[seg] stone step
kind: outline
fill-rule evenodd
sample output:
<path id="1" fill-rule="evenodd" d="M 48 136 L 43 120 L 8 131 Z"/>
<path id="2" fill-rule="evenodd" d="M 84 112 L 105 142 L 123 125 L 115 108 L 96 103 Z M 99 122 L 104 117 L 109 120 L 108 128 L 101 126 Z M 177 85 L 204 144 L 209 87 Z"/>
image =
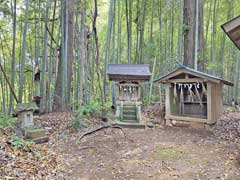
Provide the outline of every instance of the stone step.
<path id="1" fill-rule="evenodd" d="M 25 139 L 27 140 L 35 142 L 36 144 L 48 142 L 49 138 L 48 136 L 43 136 L 45 137 L 41 137 L 33 139 Z"/>
<path id="2" fill-rule="evenodd" d="M 45 136 L 46 130 L 41 128 L 38 128 L 34 129 L 26 129 L 24 130 L 24 134 L 27 139 L 33 139 L 40 138 L 46 136 L 46 134 Z"/>
<path id="3" fill-rule="evenodd" d="M 135 115 L 124 115 L 123 118 L 125 120 L 137 120 L 137 116 Z"/>
<path id="4" fill-rule="evenodd" d="M 137 119 L 124 119 L 120 122 L 123 122 L 134 123 L 138 123 Z"/>
<path id="5" fill-rule="evenodd" d="M 136 111 L 136 108 L 123 108 L 123 111 Z"/>
<path id="6" fill-rule="evenodd" d="M 123 106 L 123 108 L 131 108 L 129 109 L 133 108 L 131 109 L 136 109 L 136 106 Z"/>
<path id="7" fill-rule="evenodd" d="M 119 121 L 117 121 L 113 123 L 113 125 L 117 125 L 122 127 L 125 128 L 145 128 L 145 125 L 143 124 L 128 122 L 123 121 L 125 122 L 120 121 L 122 122 Z"/>
<path id="8" fill-rule="evenodd" d="M 132 115 L 136 116 L 136 111 L 123 111 L 123 115 Z"/>

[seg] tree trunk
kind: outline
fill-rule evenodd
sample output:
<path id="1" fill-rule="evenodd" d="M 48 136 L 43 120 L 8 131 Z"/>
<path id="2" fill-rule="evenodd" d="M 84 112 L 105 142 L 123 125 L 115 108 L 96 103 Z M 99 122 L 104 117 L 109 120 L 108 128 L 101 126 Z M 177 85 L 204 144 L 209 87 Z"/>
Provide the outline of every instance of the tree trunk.
<path id="1" fill-rule="evenodd" d="M 13 35 L 12 52 L 11 69 L 11 85 L 13 89 L 14 92 L 15 87 L 14 89 L 15 73 L 15 51 L 16 47 L 15 49 L 16 39 L 16 0 L 14 0 L 13 3 L 14 3 L 13 6 Z M 13 108 L 13 98 L 14 98 L 12 93 L 10 93 L 10 101 L 9 114 L 12 114 Z"/>
<path id="2" fill-rule="evenodd" d="M 180 0 L 179 14 L 178 25 L 178 63 L 181 64 L 182 64 L 182 49 L 183 35 L 182 30 L 183 32 L 183 0 Z"/>
<path id="3" fill-rule="evenodd" d="M 205 47 L 204 36 L 204 22 L 203 18 L 204 14 L 204 0 L 198 0 L 199 2 L 199 13 L 198 20 L 199 18 L 198 25 L 198 55 L 199 53 L 198 59 L 199 57 L 198 62 L 198 69 L 201 71 L 205 71 L 205 55 L 204 51 Z"/>
<path id="4" fill-rule="evenodd" d="M 45 113 L 46 111 L 46 83 L 45 79 L 46 69 L 47 55 L 48 57 L 47 50 L 48 36 L 47 27 L 48 23 L 49 5 L 49 0 L 46 1 L 46 6 L 45 23 L 44 41 L 43 58 L 41 64 L 40 84 L 40 95 L 41 99 L 40 108 L 40 113 Z"/>
<path id="5" fill-rule="evenodd" d="M 113 13 L 113 0 L 110 0 L 109 14 L 108 19 L 108 25 L 106 39 L 107 37 L 106 42 L 106 50 L 105 54 L 104 69 L 104 101 L 106 102 L 108 88 L 107 81 L 107 66 L 109 62 L 110 52 L 110 47 L 111 31 L 112 27 Z"/>
<path id="6" fill-rule="evenodd" d="M 29 0 L 25 0 L 25 12 L 24 25 L 24 29 L 22 41 L 21 58 L 20 74 L 19 83 L 18 99 L 20 103 L 22 102 L 24 86 L 24 72 L 25 62 L 25 58 L 26 52 L 25 54 L 26 46 L 26 42 L 27 44 L 26 40 L 28 25 L 28 21 L 29 5 Z"/>
<path id="7" fill-rule="evenodd" d="M 102 107 L 104 104 L 104 94 L 103 85 L 101 84 L 101 80 L 100 63 L 100 57 L 99 50 L 98 37 L 96 25 L 97 17 L 98 13 L 98 9 L 97 0 L 94 0 L 94 13 L 92 26 L 93 30 L 95 43 L 96 49 L 96 68 L 98 80 L 99 90 L 100 88 L 101 101 Z"/>
<path id="8" fill-rule="evenodd" d="M 48 70 L 48 92 L 47 105 L 48 109 L 47 107 L 48 112 L 51 112 L 52 110 L 52 90 L 51 86 L 52 82 L 52 73 L 53 61 L 52 63 L 53 59 L 54 52 L 53 45 L 53 39 L 51 39 L 50 48 L 50 56 Z M 57 0 L 54 0 L 53 14 L 52 19 L 55 19 L 56 10 Z M 54 35 L 55 21 L 52 22 L 52 27 L 51 32 L 52 36 Z"/>
<path id="9" fill-rule="evenodd" d="M 147 8 L 146 1 L 148 0 L 144 0 L 143 3 L 143 12 L 141 24 L 140 36 L 140 40 L 139 44 L 140 48 L 140 63 L 144 63 L 144 56 L 143 58 L 144 52 L 143 54 L 144 48 L 144 32 L 145 24 L 146 8 Z"/>
<path id="10" fill-rule="evenodd" d="M 121 61 L 121 7 L 120 0 L 116 0 L 118 1 L 118 29 L 117 44 L 117 63 L 118 65 Z"/>
<path id="11" fill-rule="evenodd" d="M 71 103 L 70 99 L 71 101 L 72 83 L 72 67 L 73 59 L 74 39 L 74 14 L 75 10 L 74 8 L 75 4 L 75 0 L 68 0 L 67 9 L 68 18 L 67 19 L 68 29 L 67 34 L 68 32 L 67 45 L 67 90 L 68 88 L 67 95 L 67 103 L 66 101 L 67 109 L 69 110 L 71 109 L 70 105 Z"/>
<path id="12" fill-rule="evenodd" d="M 194 1 L 190 0 L 184 0 L 184 59 L 183 64 L 190 67 L 194 68 L 194 9 L 195 5 Z"/>

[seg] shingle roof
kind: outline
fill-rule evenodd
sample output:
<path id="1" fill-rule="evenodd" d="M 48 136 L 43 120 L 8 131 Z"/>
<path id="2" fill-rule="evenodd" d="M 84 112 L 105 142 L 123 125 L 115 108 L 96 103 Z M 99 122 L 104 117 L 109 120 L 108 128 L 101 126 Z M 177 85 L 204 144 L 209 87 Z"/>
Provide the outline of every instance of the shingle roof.
<path id="1" fill-rule="evenodd" d="M 238 16 L 234 18 L 223 24 L 221 27 L 223 30 L 232 41 L 239 50 L 240 50 L 240 16 Z"/>
<path id="2" fill-rule="evenodd" d="M 110 80 L 113 80 L 119 76 L 120 77 L 125 77 L 129 79 L 133 78 L 136 79 L 146 80 L 150 80 L 151 74 L 149 69 L 149 65 L 145 64 L 109 64 L 108 66 L 107 73 L 109 76 Z"/>
<path id="3" fill-rule="evenodd" d="M 213 75 L 208 74 L 191 68 L 183 65 L 180 65 L 177 69 L 164 76 L 161 77 L 153 81 L 156 82 L 162 82 L 166 80 L 174 73 L 179 72 L 177 71 L 184 72 L 190 72 L 202 78 L 206 78 L 210 80 L 210 81 L 213 80 L 217 80 L 221 81 L 225 84 L 228 85 L 233 86 L 233 83 L 229 81 L 223 79 L 215 76 Z"/>
<path id="4" fill-rule="evenodd" d="M 37 110 L 39 109 L 35 102 L 30 102 L 32 103 L 18 103 L 16 106 L 16 111 L 15 109 L 16 112 L 29 111 L 34 110 L 32 111 Z"/>

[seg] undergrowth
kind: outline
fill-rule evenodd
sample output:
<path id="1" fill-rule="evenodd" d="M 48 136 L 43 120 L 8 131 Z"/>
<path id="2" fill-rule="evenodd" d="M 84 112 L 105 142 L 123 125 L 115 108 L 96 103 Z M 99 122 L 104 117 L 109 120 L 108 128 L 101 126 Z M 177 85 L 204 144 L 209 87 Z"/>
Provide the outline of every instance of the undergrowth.
<path id="1" fill-rule="evenodd" d="M 16 119 L 12 117 L 8 116 L 0 116 L 0 128 L 7 127 L 13 127 L 16 121 Z"/>

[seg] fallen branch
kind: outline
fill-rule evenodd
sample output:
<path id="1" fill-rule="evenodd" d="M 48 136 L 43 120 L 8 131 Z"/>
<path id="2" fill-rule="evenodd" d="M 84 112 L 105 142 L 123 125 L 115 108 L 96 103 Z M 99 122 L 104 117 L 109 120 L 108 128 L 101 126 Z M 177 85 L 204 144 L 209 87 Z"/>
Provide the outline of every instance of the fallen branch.
<path id="1" fill-rule="evenodd" d="M 87 146 L 80 148 L 79 151 L 93 148 L 96 148 L 96 146 Z"/>
<path id="2" fill-rule="evenodd" d="M 126 138 L 126 135 L 122 128 L 119 126 L 105 125 L 106 126 L 102 126 L 97 128 L 96 129 L 85 132 L 79 139 L 80 140 L 84 138 L 84 137 L 92 134 L 101 130 L 109 128 L 114 128 L 122 130 L 121 131 L 124 135 Z"/>

